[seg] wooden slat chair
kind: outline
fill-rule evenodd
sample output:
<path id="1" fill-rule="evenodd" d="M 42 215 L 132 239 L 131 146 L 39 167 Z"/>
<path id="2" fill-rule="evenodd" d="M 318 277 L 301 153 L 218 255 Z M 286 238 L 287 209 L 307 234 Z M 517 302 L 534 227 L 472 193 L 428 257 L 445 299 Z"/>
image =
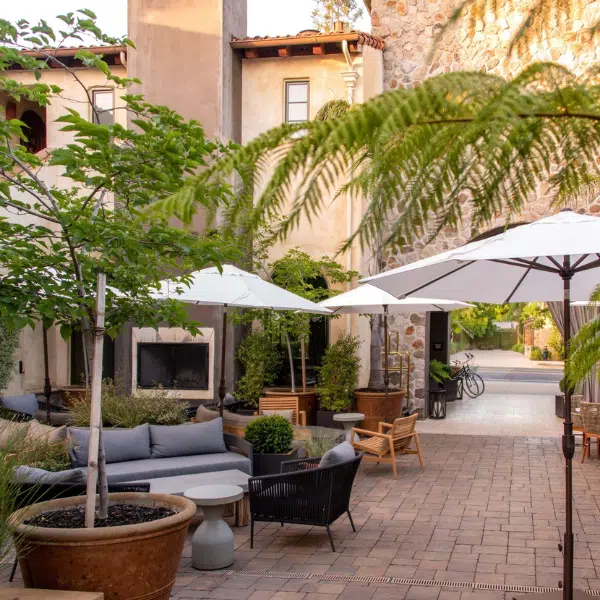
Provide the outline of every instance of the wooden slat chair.
<path id="1" fill-rule="evenodd" d="M 581 461 L 583 464 L 586 454 L 589 459 L 591 455 L 591 445 L 592 439 L 596 438 L 597 448 L 597 455 L 600 459 L 600 403 L 581 402 L 580 406 L 583 425 L 583 439 Z"/>
<path id="2" fill-rule="evenodd" d="M 584 428 L 582 414 L 581 410 L 578 413 L 576 409 L 580 408 L 584 398 L 584 395 L 574 394 L 571 397 L 571 418 L 573 425 L 573 430 L 577 432 L 583 432 Z"/>
<path id="3" fill-rule="evenodd" d="M 280 397 L 264 397 L 259 399 L 259 406 L 257 414 L 263 416 L 265 411 L 274 411 L 293 410 L 293 418 L 292 423 L 295 425 L 306 426 L 306 411 L 299 411 L 299 398 L 295 396 L 284 396 Z"/>
<path id="4" fill-rule="evenodd" d="M 397 478 L 396 463 L 396 454 L 418 454 L 421 469 L 424 469 L 418 434 L 415 429 L 418 415 L 414 414 L 410 416 L 396 419 L 393 424 L 379 422 L 378 432 L 354 428 L 351 439 L 356 440 L 354 433 L 364 437 L 358 441 L 352 442 L 355 449 L 364 452 L 364 460 L 377 462 L 391 463 L 394 477 Z M 413 438 L 415 442 L 415 449 L 410 448 Z"/>

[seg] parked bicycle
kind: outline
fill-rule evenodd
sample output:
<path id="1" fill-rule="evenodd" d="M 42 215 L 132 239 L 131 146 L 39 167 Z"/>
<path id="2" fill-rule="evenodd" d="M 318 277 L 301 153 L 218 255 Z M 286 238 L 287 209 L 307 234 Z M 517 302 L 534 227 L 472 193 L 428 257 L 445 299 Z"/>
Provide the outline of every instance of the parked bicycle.
<path id="1" fill-rule="evenodd" d="M 479 374 L 477 374 L 477 366 L 470 364 L 474 357 L 472 353 L 467 352 L 465 361 L 454 360 L 454 373 L 453 378 L 459 380 L 461 396 L 463 391 L 471 398 L 476 398 L 485 392 L 485 383 Z"/>

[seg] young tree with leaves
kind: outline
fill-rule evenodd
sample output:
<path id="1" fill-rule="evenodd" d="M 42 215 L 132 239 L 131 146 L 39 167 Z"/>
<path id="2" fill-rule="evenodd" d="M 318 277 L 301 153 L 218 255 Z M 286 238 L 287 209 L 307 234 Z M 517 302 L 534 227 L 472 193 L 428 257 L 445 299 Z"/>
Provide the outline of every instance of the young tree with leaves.
<path id="1" fill-rule="evenodd" d="M 357 0 L 315 0 L 316 5 L 311 14 L 313 25 L 320 31 L 326 33 L 332 33 L 335 29 L 335 22 L 342 22 L 346 32 L 352 30 L 356 22 L 363 15 L 363 10 L 358 4 Z"/>
<path id="2" fill-rule="evenodd" d="M 43 107 L 59 101 L 71 100 L 67 92 L 52 83 L 52 74 L 61 70 L 71 77 L 74 85 L 83 88 L 84 106 L 74 98 L 58 123 L 74 137 L 72 142 L 60 148 L 47 149 L 47 158 L 29 152 L 24 142 L 29 134 L 26 124 L 17 119 L 0 120 L 0 207 L 7 211 L 0 219 L 0 316 L 13 330 L 41 324 L 59 327 L 62 337 L 68 339 L 75 329 L 83 333 L 86 375 L 90 374 L 93 336 L 103 334 L 96 327 L 96 273 L 103 270 L 107 278 L 105 331 L 114 337 L 125 323 L 132 322 L 141 327 L 157 327 L 161 322 L 197 333 L 200 324 L 190 320 L 181 301 L 158 301 L 152 297 L 160 281 L 168 277 L 186 285 L 188 272 L 232 259 L 236 254 L 217 239 L 172 226 L 167 216 L 145 210 L 152 201 L 170 196 L 182 187 L 186 178 L 215 159 L 226 149 L 207 139 L 199 123 L 185 120 L 171 109 L 146 102 L 142 96 L 127 93 L 132 80 L 114 75 L 101 55 L 82 48 L 74 56 L 81 66 L 100 71 L 106 78 L 106 84 L 122 95 L 123 107 L 135 128 L 128 129 L 116 122 L 110 125 L 87 120 L 88 111 L 98 114 L 89 92 L 75 69 L 57 52 L 62 46 L 76 44 L 85 36 L 96 46 L 106 44 L 134 47 L 128 39 L 114 39 L 103 34 L 97 26 L 93 12 L 86 10 L 59 16 L 65 31 L 56 32 L 43 21 L 33 27 L 24 20 L 14 24 L 0 19 L 0 89 L 17 103 L 23 99 Z M 211 186 L 202 202 L 207 207 L 217 206 L 229 193 L 227 184 Z M 19 81 L 18 70 L 34 73 L 37 82 L 33 85 Z M 61 178 L 46 178 L 50 168 L 60 168 Z M 10 212 L 19 214 L 21 219 L 10 218 Z M 106 515 L 105 504 L 99 514 Z M 32 218 L 25 224 L 22 217 Z"/>

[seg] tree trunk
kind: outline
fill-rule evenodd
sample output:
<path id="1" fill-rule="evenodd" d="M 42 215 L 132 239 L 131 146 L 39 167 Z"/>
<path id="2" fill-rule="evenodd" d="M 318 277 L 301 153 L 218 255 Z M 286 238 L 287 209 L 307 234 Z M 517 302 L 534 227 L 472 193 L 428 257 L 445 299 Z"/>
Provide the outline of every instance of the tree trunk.
<path id="1" fill-rule="evenodd" d="M 96 491 L 99 475 L 101 476 L 100 489 L 107 487 L 104 452 L 100 452 L 102 418 L 101 417 L 101 391 L 103 346 L 106 278 L 104 272 L 99 272 L 97 278 L 96 319 L 96 326 L 94 332 L 94 343 L 90 417 L 90 430 L 88 450 L 88 467 L 86 497 L 85 526 L 89 528 L 94 528 Z M 107 495 L 99 509 L 99 514 L 107 514 Z M 100 458 L 104 462 L 100 468 L 99 464 Z"/>
<path id="2" fill-rule="evenodd" d="M 307 392 L 307 382 L 306 365 L 305 346 L 305 342 L 303 336 L 301 339 L 301 360 L 302 378 L 302 382 L 303 392 Z"/>
<path id="3" fill-rule="evenodd" d="M 384 389 L 383 371 L 382 350 L 381 321 L 381 315 L 372 315 L 370 322 L 371 337 L 370 338 L 370 370 L 368 386 L 371 389 Z"/>
<path id="4" fill-rule="evenodd" d="M 285 337 L 288 353 L 288 357 L 290 369 L 291 385 L 291 391 L 294 392 L 296 391 L 295 386 L 295 377 L 294 372 L 293 357 L 291 344 L 289 335 L 286 331 Z"/>
<path id="5" fill-rule="evenodd" d="M 103 425 L 101 421 L 99 431 L 98 467 L 98 482 L 99 504 L 97 515 L 98 519 L 106 519 L 108 516 L 108 488 L 106 466 L 106 459 L 103 438 Z"/>

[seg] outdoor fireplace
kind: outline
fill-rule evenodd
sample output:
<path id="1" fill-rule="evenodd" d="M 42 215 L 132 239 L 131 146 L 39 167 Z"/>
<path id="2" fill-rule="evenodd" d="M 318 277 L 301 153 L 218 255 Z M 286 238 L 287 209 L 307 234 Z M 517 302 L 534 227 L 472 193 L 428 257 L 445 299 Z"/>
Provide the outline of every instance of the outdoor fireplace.
<path id="1" fill-rule="evenodd" d="M 152 328 L 133 328 L 132 330 L 131 347 L 131 372 L 133 389 L 146 390 L 159 385 L 176 397 L 182 400 L 212 400 L 214 396 L 215 361 L 214 328 L 203 327 L 200 334 L 194 335 L 181 328 L 160 327 L 156 329 Z"/>
<path id="2" fill-rule="evenodd" d="M 158 385 L 166 389 L 197 390 L 208 390 L 209 374 L 209 345 L 205 343 L 138 343 L 138 364 L 137 383 L 139 388 L 151 388 Z"/>

